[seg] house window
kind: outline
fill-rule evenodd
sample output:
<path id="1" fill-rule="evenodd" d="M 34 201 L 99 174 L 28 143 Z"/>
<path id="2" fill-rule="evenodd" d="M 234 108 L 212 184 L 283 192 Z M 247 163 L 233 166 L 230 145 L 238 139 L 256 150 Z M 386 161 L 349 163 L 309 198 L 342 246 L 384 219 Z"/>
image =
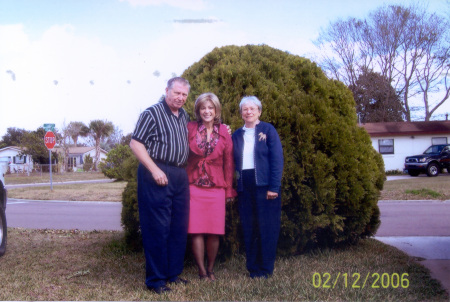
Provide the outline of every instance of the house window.
<path id="1" fill-rule="evenodd" d="M 76 165 L 76 158 L 74 157 L 69 157 L 68 161 L 68 165 L 71 167 L 75 167 Z"/>
<path id="2" fill-rule="evenodd" d="M 14 156 L 13 161 L 16 164 L 22 164 L 26 163 L 26 156 L 24 155 L 20 156 Z"/>
<path id="3" fill-rule="evenodd" d="M 384 154 L 394 154 L 394 139 L 379 139 L 378 141 L 379 149 L 379 153 Z"/>
<path id="4" fill-rule="evenodd" d="M 433 137 L 432 140 L 432 145 L 436 145 L 447 144 L 447 137 Z"/>

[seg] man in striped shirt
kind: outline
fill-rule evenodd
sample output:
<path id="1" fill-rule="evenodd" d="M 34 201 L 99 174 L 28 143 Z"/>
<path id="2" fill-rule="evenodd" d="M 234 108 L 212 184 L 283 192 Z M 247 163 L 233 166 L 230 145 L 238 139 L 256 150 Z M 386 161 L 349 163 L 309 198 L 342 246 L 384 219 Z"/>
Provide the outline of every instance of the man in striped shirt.
<path id="1" fill-rule="evenodd" d="M 180 283 L 185 284 L 189 281 L 179 278 L 182 271 L 186 246 L 189 209 L 189 185 L 185 167 L 189 153 L 187 124 L 189 117 L 182 107 L 185 103 L 190 89 L 189 81 L 179 77 L 168 80 L 165 99 L 150 107 L 141 113 L 131 140 L 130 147 L 140 163 L 138 170 L 138 193 L 139 215 L 141 230 L 146 261 L 146 285 L 148 289 L 160 294 L 170 290 L 166 283 Z"/>

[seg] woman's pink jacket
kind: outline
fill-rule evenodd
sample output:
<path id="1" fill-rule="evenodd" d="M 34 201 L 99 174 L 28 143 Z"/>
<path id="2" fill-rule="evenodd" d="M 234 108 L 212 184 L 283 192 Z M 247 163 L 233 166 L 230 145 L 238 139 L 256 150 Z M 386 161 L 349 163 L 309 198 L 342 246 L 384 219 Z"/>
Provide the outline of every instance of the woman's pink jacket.
<path id="1" fill-rule="evenodd" d="M 187 168 L 186 169 L 190 184 L 194 183 L 197 178 L 200 177 L 202 169 L 202 164 L 205 163 L 205 169 L 211 181 L 215 183 L 215 187 L 223 187 L 226 191 L 226 198 L 231 198 L 237 196 L 236 192 L 233 188 L 234 163 L 233 156 L 233 145 L 232 140 L 225 125 L 220 124 L 219 131 L 220 138 L 212 153 L 205 158 L 203 152 L 198 148 L 196 137 L 198 125 L 198 122 L 189 122 L 187 126 L 188 128 L 189 147 L 190 149 Z"/>

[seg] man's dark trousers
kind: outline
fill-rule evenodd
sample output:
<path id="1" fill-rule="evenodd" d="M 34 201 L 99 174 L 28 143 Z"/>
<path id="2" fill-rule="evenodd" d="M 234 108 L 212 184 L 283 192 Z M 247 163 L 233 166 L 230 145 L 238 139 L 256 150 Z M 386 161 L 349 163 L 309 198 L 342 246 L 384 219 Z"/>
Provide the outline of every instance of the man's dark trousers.
<path id="1" fill-rule="evenodd" d="M 158 186 L 150 172 L 140 163 L 138 170 L 138 193 L 139 215 L 144 250 L 146 261 L 146 284 L 148 287 L 155 288 L 163 286 L 168 282 L 175 281 L 182 271 L 187 240 L 187 235 L 189 211 L 189 187 L 188 178 L 185 169 L 181 167 L 177 167 L 166 164 L 157 163 L 158 167 L 165 173 L 168 179 L 168 186 Z"/>

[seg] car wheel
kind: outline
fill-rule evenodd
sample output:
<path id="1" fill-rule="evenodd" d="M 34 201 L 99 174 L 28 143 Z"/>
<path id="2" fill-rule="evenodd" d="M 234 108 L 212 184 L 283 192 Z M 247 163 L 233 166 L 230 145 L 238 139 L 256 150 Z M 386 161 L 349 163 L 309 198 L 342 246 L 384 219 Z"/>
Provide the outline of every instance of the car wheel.
<path id="1" fill-rule="evenodd" d="M 436 163 L 432 163 L 428 165 L 427 170 L 427 175 L 430 177 L 438 176 L 438 175 L 440 171 L 439 172 L 439 167 Z"/>
<path id="2" fill-rule="evenodd" d="M 408 171 L 408 174 L 411 176 L 415 177 L 419 175 L 421 173 L 418 171 Z"/>
<path id="3" fill-rule="evenodd" d="M 0 256 L 1 256 L 6 252 L 7 234 L 7 228 L 5 211 L 2 206 L 1 208 L 0 206 Z"/>

